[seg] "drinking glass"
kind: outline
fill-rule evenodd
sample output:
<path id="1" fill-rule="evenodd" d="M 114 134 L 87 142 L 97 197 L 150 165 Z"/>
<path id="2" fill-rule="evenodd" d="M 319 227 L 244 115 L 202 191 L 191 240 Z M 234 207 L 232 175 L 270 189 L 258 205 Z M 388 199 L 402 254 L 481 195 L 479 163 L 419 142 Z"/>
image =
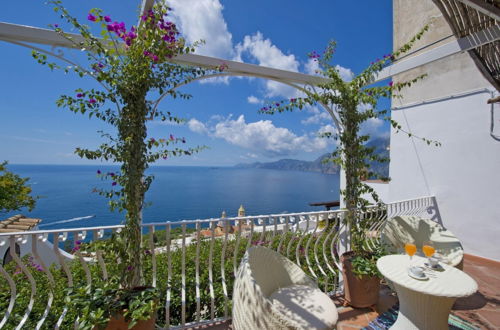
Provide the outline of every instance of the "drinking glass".
<path id="1" fill-rule="evenodd" d="M 429 241 L 427 242 L 425 242 L 422 248 L 423 253 L 424 253 L 427 258 L 431 258 L 434 254 L 435 253 L 435 249 L 433 243 Z"/>
<path id="2" fill-rule="evenodd" d="M 411 264 L 412 258 L 415 253 L 417 252 L 417 248 L 415 244 L 411 243 L 406 243 L 405 245 L 405 249 L 406 253 L 410 256 L 410 266 Z"/>
<path id="3" fill-rule="evenodd" d="M 433 242 L 429 241 L 426 242 L 425 241 L 422 247 L 422 250 L 424 254 L 427 258 L 428 259 L 428 263 L 432 268 L 434 265 L 434 264 L 431 259 L 435 252 L 435 248 Z"/>

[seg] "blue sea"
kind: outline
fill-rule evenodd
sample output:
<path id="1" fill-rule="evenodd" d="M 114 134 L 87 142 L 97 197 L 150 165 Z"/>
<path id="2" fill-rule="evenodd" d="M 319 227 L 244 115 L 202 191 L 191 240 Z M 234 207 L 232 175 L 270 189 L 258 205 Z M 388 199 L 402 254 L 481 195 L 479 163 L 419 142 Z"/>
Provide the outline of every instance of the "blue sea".
<path id="1" fill-rule="evenodd" d="M 246 169 L 227 167 L 189 167 L 160 166 L 151 168 L 147 171 L 156 177 L 146 196 L 147 201 L 152 203 L 144 211 L 144 223 L 213 218 L 219 217 L 224 209 L 229 217 L 236 216 L 239 205 L 243 204 L 247 215 L 254 215 L 321 210 L 325 208 L 308 206 L 309 202 L 339 200 L 339 175 L 304 172 L 260 169 Z M 8 169 L 23 177 L 29 177 L 34 194 L 40 196 L 35 209 L 30 212 L 23 210 L 1 215 L 6 217 L 19 213 L 43 219 L 40 229 L 70 228 L 120 224 L 123 220 L 123 214 L 109 211 L 107 199 L 91 191 L 95 188 L 111 188 L 111 181 L 101 181 L 96 174 L 97 170 L 106 171 L 116 171 L 119 167 L 94 165 L 9 165 Z"/>

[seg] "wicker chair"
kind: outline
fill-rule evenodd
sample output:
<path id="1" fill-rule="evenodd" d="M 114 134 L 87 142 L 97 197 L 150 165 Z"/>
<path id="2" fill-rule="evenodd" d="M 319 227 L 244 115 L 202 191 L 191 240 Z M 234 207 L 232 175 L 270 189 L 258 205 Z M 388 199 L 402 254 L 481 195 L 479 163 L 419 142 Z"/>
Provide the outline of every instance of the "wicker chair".
<path id="1" fill-rule="evenodd" d="M 389 252 L 396 253 L 404 251 L 404 247 L 405 243 L 413 243 L 420 247 L 427 241 L 431 241 L 436 249 L 436 254 L 440 256 L 444 262 L 459 269 L 463 269 L 463 248 L 459 240 L 448 230 L 444 228 L 439 224 L 431 220 L 413 216 L 398 216 L 388 220 L 382 229 L 381 238 L 382 243 L 390 247 Z"/>
<path id="2" fill-rule="evenodd" d="M 235 330 L 295 329 L 334 329 L 338 318 L 338 314 L 335 306 L 331 299 L 318 288 L 315 282 L 308 277 L 299 267 L 286 258 L 274 251 L 263 247 L 256 246 L 249 249 L 243 258 L 238 270 L 234 286 L 233 299 L 233 318 L 232 323 Z"/>

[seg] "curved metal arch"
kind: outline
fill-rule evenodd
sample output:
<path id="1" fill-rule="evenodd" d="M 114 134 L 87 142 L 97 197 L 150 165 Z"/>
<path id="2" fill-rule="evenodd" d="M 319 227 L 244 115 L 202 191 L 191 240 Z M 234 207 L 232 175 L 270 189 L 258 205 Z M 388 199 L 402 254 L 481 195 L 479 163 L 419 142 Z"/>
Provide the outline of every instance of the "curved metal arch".
<path id="1" fill-rule="evenodd" d="M 278 82 L 289 86 L 301 91 L 305 93 L 309 93 L 305 88 L 293 83 L 285 81 L 271 77 L 251 74 L 240 72 L 221 72 L 207 75 L 195 78 L 182 83 L 169 90 L 165 92 L 158 98 L 154 104 L 153 110 L 153 114 L 155 113 L 159 104 L 171 91 L 176 89 L 180 87 L 196 81 L 200 81 L 206 79 L 235 76 L 246 77 L 261 78 L 270 80 Z M 342 131 L 342 127 L 337 116 L 335 112 L 331 107 L 327 105 L 322 102 L 318 102 L 329 114 L 332 118 L 336 127 L 340 131 L 338 132 Z"/>

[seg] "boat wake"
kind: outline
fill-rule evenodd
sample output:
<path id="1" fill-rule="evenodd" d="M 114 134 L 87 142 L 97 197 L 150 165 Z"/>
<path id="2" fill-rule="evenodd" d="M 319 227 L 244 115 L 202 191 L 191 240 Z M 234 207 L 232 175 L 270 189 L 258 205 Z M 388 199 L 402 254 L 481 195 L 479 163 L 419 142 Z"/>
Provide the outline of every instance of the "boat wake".
<path id="1" fill-rule="evenodd" d="M 50 225 L 61 224 L 66 223 L 79 221 L 89 219 L 96 217 L 96 215 L 90 215 L 88 216 L 78 217 L 65 220 L 58 221 L 44 224 L 39 225 L 39 227 L 52 226 Z"/>

